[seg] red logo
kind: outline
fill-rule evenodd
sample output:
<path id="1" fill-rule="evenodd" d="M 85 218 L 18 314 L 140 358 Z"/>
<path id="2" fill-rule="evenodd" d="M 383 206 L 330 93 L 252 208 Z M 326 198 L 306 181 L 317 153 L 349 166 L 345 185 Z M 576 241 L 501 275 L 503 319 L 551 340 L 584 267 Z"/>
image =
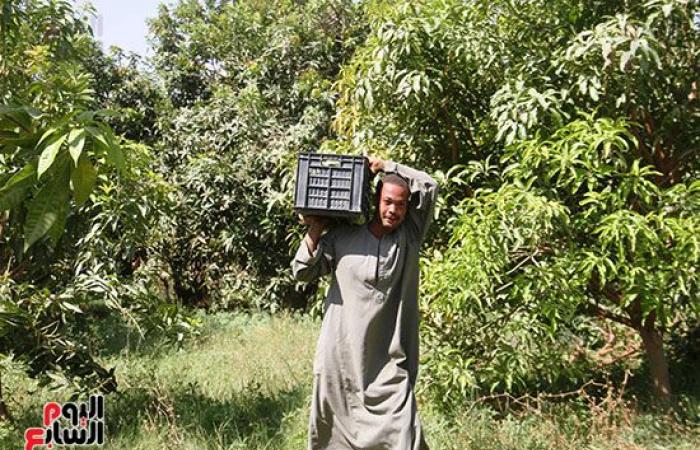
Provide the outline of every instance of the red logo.
<path id="1" fill-rule="evenodd" d="M 35 446 L 45 446 L 51 450 L 54 445 L 61 446 L 73 446 L 102 445 L 104 441 L 104 402 L 103 395 L 90 395 L 88 403 L 77 403 L 69 402 L 62 405 L 55 402 L 50 402 L 44 405 L 43 412 L 43 427 L 28 428 L 24 433 L 25 441 L 24 450 L 33 450 Z"/>

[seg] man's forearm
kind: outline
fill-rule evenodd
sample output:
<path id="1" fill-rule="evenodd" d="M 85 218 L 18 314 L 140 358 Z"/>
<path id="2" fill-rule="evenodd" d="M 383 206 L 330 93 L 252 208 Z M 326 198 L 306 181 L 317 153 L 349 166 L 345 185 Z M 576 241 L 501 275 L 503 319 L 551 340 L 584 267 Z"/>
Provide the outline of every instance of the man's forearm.
<path id="1" fill-rule="evenodd" d="M 310 253 L 314 253 L 317 247 L 322 233 L 324 228 L 321 226 L 311 226 L 308 230 L 305 236 L 304 240 Z"/>
<path id="2" fill-rule="evenodd" d="M 387 160 L 382 162 L 381 169 L 384 173 L 396 173 L 403 177 L 411 182 L 411 191 L 414 192 L 416 188 L 413 183 L 414 182 L 424 183 L 428 186 L 436 186 L 437 184 L 435 180 L 427 173 L 393 161 Z"/>

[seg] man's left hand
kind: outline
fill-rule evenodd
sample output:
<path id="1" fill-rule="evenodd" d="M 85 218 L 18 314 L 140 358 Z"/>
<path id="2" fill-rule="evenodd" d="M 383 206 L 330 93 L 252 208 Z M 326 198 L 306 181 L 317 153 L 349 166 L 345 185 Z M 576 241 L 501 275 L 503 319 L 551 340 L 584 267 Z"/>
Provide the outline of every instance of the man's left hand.
<path id="1" fill-rule="evenodd" d="M 376 157 L 371 156 L 367 156 L 367 157 L 369 164 L 370 171 L 375 174 L 384 169 L 384 160 L 381 159 Z"/>

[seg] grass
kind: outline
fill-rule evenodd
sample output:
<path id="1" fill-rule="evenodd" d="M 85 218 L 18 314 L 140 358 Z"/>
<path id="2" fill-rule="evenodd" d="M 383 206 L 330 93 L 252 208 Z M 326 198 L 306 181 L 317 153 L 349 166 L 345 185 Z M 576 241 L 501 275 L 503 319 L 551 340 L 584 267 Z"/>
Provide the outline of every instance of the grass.
<path id="1" fill-rule="evenodd" d="M 305 450 L 311 387 L 311 368 L 320 322 L 304 316 L 284 314 L 277 316 L 217 314 L 207 316 L 203 334 L 179 349 L 153 342 L 139 346 L 117 346 L 103 356 L 108 366 L 115 366 L 121 392 L 106 397 L 107 449 L 186 449 Z M 432 450 L 581 449 L 696 449 L 700 440 L 698 421 L 685 423 L 652 413 L 642 413 L 625 402 L 614 398 L 595 407 L 572 401 L 531 408 L 502 417 L 484 405 L 466 405 L 463 411 L 451 417 L 442 416 L 428 399 L 419 398 L 419 409 L 429 443 Z M 48 401 L 64 401 L 71 393 L 67 391 L 50 391 L 27 379 L 18 366 L 4 376 L 3 390 L 16 420 L 15 425 L 0 424 L 0 449 L 21 448 L 23 429 L 41 424 L 41 406 Z M 698 408 L 698 402 L 689 399 L 688 408 Z"/>

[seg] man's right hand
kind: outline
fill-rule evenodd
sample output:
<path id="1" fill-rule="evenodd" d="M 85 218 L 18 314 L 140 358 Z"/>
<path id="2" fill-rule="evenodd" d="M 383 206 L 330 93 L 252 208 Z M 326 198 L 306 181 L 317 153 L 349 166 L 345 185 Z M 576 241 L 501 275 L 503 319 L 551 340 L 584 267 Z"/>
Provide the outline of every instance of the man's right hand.
<path id="1" fill-rule="evenodd" d="M 321 231 L 325 229 L 328 224 L 329 220 L 327 217 L 314 215 L 309 215 L 299 214 L 299 223 L 306 225 L 313 229 Z"/>
<path id="2" fill-rule="evenodd" d="M 310 252 L 313 253 L 317 247 L 320 237 L 327 225 L 329 221 L 327 217 L 312 215 L 307 215 L 299 214 L 299 223 L 310 226 L 304 239 Z"/>

